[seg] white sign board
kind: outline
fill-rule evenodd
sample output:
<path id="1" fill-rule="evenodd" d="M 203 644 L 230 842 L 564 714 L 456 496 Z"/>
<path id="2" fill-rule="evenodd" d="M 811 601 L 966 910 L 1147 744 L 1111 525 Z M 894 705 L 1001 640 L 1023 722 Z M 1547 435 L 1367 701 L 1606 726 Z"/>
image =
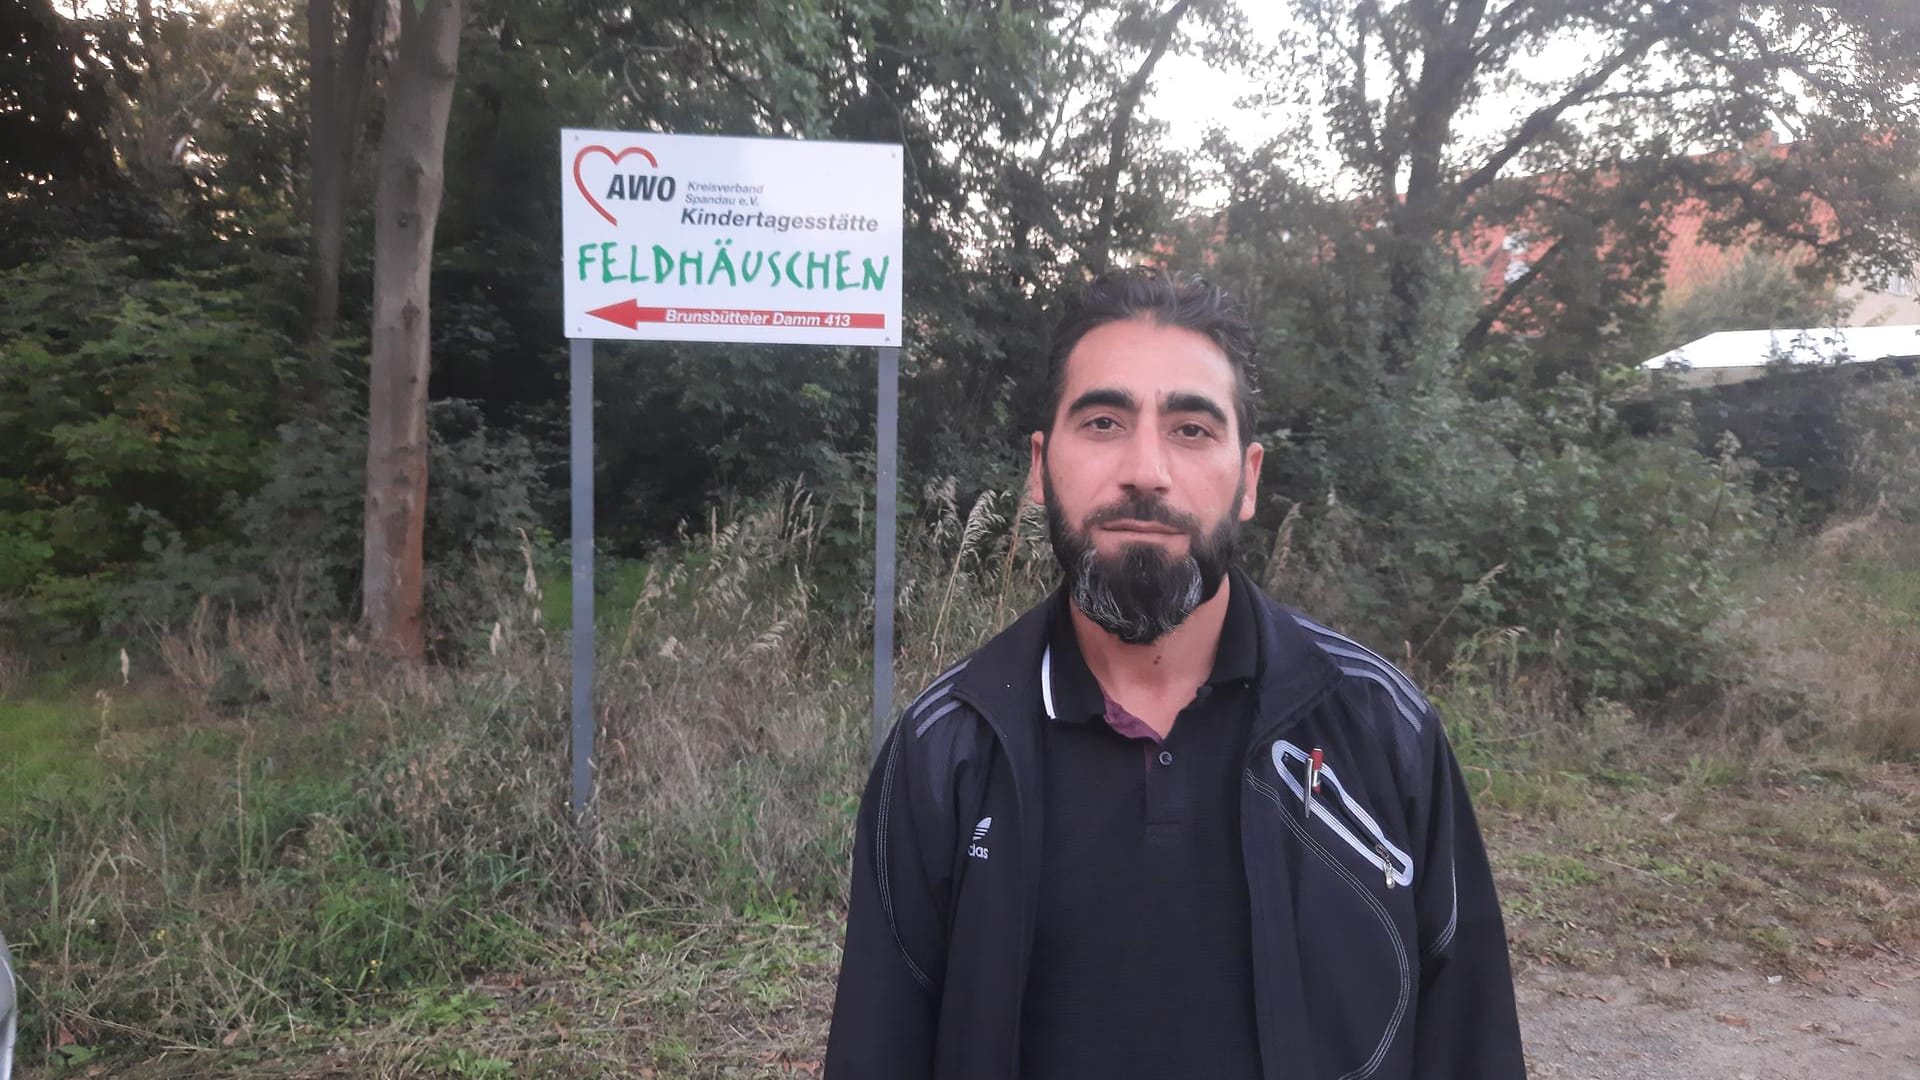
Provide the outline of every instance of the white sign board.
<path id="1" fill-rule="evenodd" d="M 569 338 L 898 346 L 901 342 L 902 158 L 899 146 L 886 145 L 563 129 L 561 135 L 564 325 Z"/>

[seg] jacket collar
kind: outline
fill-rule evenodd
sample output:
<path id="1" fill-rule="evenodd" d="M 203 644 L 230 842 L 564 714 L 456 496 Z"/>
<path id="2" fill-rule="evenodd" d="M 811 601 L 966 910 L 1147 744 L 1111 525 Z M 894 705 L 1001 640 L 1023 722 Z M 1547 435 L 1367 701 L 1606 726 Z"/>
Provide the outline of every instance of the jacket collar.
<path id="1" fill-rule="evenodd" d="M 1058 722 L 1078 722 L 1106 715 L 1110 701 L 1086 664 L 1070 616 L 1070 601 L 1058 590 L 1045 606 L 1051 618 L 1043 648 L 1040 678 L 1043 704 L 1048 719 Z M 1261 658 L 1254 614 L 1258 598 L 1248 582 L 1231 577 L 1228 606 L 1214 663 L 1204 685 L 1215 690 L 1254 684 L 1260 674 Z"/>
<path id="2" fill-rule="evenodd" d="M 1261 701 L 1253 732 L 1254 745 L 1264 745 L 1302 716 L 1336 687 L 1342 676 L 1337 664 L 1296 621 L 1296 612 L 1259 592 L 1248 577 L 1236 569 L 1236 585 L 1243 584 L 1256 596 L 1255 619 L 1263 661 L 1257 686 Z"/>
<path id="3" fill-rule="evenodd" d="M 956 693 L 972 704 L 1014 752 L 1037 751 L 1040 723 L 1048 714 L 1049 685 L 1042 674 L 1054 611 L 1067 601 L 1063 586 L 982 647 L 956 682 Z M 1253 619 L 1259 659 L 1256 689 L 1260 700 L 1253 734 L 1256 745 L 1276 736 L 1333 688 L 1341 678 L 1337 665 L 1296 622 L 1292 611 L 1268 598 L 1245 573 L 1233 569 L 1233 588 L 1252 599 Z"/>

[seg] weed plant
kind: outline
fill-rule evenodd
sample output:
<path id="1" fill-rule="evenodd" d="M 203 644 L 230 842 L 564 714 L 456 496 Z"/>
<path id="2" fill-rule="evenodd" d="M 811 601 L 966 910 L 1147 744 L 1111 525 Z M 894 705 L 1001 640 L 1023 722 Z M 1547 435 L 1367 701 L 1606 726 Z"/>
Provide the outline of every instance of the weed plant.
<path id="1" fill-rule="evenodd" d="M 671 557 L 652 561 L 630 609 L 609 613 L 599 631 L 595 800 L 586 822 L 568 812 L 569 642 L 543 615 L 540 563 L 527 537 L 512 562 L 475 567 L 492 616 L 465 664 L 416 672 L 385 666 L 343 628 L 311 626 L 292 600 L 249 616 L 203 603 L 192 619 L 154 644 L 177 710 L 142 724 L 101 723 L 95 754 L 107 765 L 96 787 L 77 797 L 31 791 L 0 825 L 0 913 L 26 969 L 26 1044 L 55 1062 L 80 1063 L 102 1046 L 157 1051 L 240 1047 L 269 1036 L 298 1040 L 386 1009 L 425 989 L 540 962 L 581 927 L 618 922 L 651 934 L 720 912 L 780 918 L 836 907 L 843 894 L 854 810 L 871 739 L 867 620 L 822 617 L 810 580 L 830 518 L 838 536 L 871 545 L 859 506 L 821 505 L 796 485 L 759 510 L 687 535 Z M 908 693 L 1044 591 L 1053 571 L 1038 514 L 991 490 L 962 501 L 952 480 L 924 491 L 925 527 L 905 529 L 900 570 L 898 684 Z"/>
<path id="2" fill-rule="evenodd" d="M 208 604 L 153 645 L 165 676 L 99 691 L 89 784 L 26 786 L 0 814 L 0 916 L 24 966 L 28 1060 L 62 1063 L 210 1054 L 245 1072 L 247 1055 L 333 1045 L 340 1031 L 383 1031 L 414 1074 L 504 1075 L 526 1056 L 433 1032 L 474 1027 L 479 989 L 555 973 L 538 1019 L 576 1031 L 573 1050 L 622 1073 L 621 1024 L 572 1015 L 572 998 L 604 992 L 644 1003 L 649 1066 L 674 1075 L 723 1046 L 731 1061 L 771 1052 L 751 1035 L 761 1016 L 799 1008 L 793 1029 L 813 1033 L 830 979 L 858 796 L 870 746 L 869 605 L 816 595 L 821 563 L 868 549 L 871 528 L 861 505 L 824 502 L 797 485 L 727 523 L 714 517 L 651 562 L 598 628 L 595 807 L 585 822 L 568 812 L 569 647 L 544 593 L 555 566 L 525 534 L 510 560 L 476 563 L 466 588 L 489 599 L 454 664 L 415 672 L 386 666 L 344 628 L 310 624 L 296 598 L 250 615 Z M 1692 724 L 1648 728 L 1629 707 L 1585 694 L 1525 644 L 1559 628 L 1514 626 L 1463 636 L 1447 663 L 1424 670 L 1489 829 L 1521 956 L 1585 962 L 1658 951 L 1661 962 L 1712 957 L 1715 925 L 1768 956 L 1801 957 L 1807 935 L 1868 945 L 1920 925 L 1920 908 L 1867 902 L 1914 885 L 1897 827 L 1914 803 L 1898 777 L 1872 772 L 1863 755 L 1904 756 L 1920 745 L 1910 701 L 1916 610 L 1900 599 L 1920 560 L 1886 514 L 1812 545 L 1807 569 L 1747 569 L 1740 587 L 1763 595 L 1727 631 L 1750 642 L 1740 689 L 1693 711 Z M 1046 592 L 1056 575 L 1040 512 L 1007 494 L 940 481 L 919 492 L 920 521 L 902 531 L 897 668 L 902 699 Z M 1273 579 L 1291 588 L 1318 588 L 1283 523 L 1267 556 Z M 1776 816 L 1729 793 L 1806 791 L 1821 798 L 1809 814 Z M 1859 916 L 1834 930 L 1815 916 L 1840 882 Z M 1585 927 L 1621 924 L 1618 940 L 1573 933 L 1571 911 Z M 1741 907 L 1771 875 L 1774 899 Z M 1787 850 L 1809 873 L 1765 862 Z M 172 708 L 127 708 L 140 694 Z"/>

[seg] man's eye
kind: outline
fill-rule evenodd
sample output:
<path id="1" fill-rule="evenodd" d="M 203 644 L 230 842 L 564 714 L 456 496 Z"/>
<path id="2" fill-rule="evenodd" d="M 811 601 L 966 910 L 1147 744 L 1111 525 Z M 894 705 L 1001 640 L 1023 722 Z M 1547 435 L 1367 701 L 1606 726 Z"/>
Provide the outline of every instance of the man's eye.
<path id="1" fill-rule="evenodd" d="M 1175 429 L 1176 433 L 1182 437 L 1192 439 L 1204 438 L 1210 434 L 1207 428 L 1197 423 L 1186 423 Z"/>
<path id="2" fill-rule="evenodd" d="M 1096 431 L 1109 431 L 1117 429 L 1118 424 L 1112 417 L 1101 416 L 1092 418 L 1086 422 L 1085 426 Z"/>

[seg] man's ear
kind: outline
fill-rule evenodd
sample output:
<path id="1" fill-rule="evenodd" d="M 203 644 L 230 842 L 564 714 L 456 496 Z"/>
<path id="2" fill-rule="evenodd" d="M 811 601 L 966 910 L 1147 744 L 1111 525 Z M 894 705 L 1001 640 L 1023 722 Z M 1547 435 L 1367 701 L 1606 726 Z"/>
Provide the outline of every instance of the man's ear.
<path id="1" fill-rule="evenodd" d="M 1261 468 L 1264 458 L 1264 448 L 1259 442 L 1253 442 L 1248 445 L 1243 456 L 1243 490 L 1238 513 L 1239 520 L 1245 522 L 1253 517 L 1257 502 L 1257 491 Z"/>
<path id="2" fill-rule="evenodd" d="M 1037 505 L 1045 505 L 1044 478 L 1046 434 L 1040 430 L 1030 434 L 1030 465 L 1026 488 L 1027 500 Z"/>

